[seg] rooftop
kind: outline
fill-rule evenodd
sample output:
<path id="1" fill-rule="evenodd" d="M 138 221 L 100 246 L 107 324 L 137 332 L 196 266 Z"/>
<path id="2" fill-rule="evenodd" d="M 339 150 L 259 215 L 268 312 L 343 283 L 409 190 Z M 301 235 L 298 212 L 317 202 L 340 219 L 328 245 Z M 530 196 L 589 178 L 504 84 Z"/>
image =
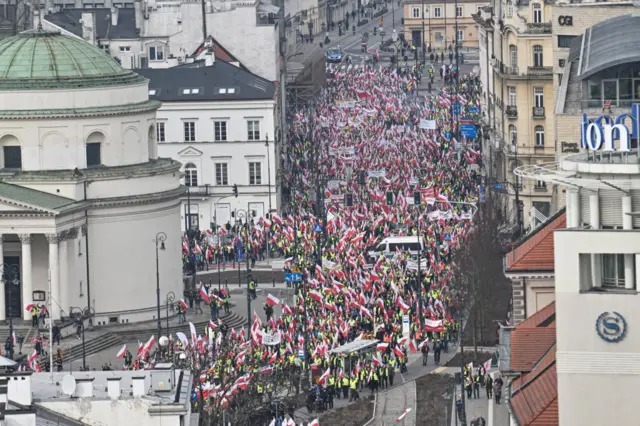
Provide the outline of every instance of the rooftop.
<path id="1" fill-rule="evenodd" d="M 43 19 L 53 24 L 82 38 L 83 34 L 83 26 L 81 21 L 82 13 L 91 13 L 94 15 L 95 31 L 96 38 L 104 40 L 119 39 L 136 39 L 140 37 L 139 33 L 136 29 L 135 16 L 135 8 L 119 8 L 118 11 L 117 25 L 111 25 L 111 15 L 112 13 L 110 8 L 65 8 L 59 12 L 46 15 Z"/>
<path id="2" fill-rule="evenodd" d="M 555 314 L 555 302 L 553 302 L 539 311 L 515 327 L 510 332 L 510 361 L 509 370 L 513 371 L 526 372 L 531 371 L 536 364 L 544 354 L 548 352 L 551 347 L 555 345 L 556 339 Z"/>
<path id="3" fill-rule="evenodd" d="M 509 273 L 531 271 L 543 271 L 554 272 L 554 251 L 553 232 L 557 229 L 566 227 L 566 209 L 562 209 L 518 243 L 506 256 L 506 265 L 505 272 Z"/>
<path id="4" fill-rule="evenodd" d="M 76 202 L 75 200 L 36 190 L 22 186 L 0 182 L 0 200 L 9 202 L 13 204 L 17 204 L 51 213 L 60 213 L 68 208 L 72 208 Z"/>
<path id="5" fill-rule="evenodd" d="M 0 41 L 0 90 L 35 90 L 65 88 L 81 88 L 138 83 L 142 81 L 142 77 L 121 67 L 115 60 L 99 49 L 79 38 L 63 35 L 58 32 L 51 32 L 39 30 L 30 30 Z"/>
<path id="6" fill-rule="evenodd" d="M 275 84 L 256 75 L 223 61 L 216 61 L 212 65 L 203 67 L 176 67 L 164 69 L 141 69 L 136 71 L 150 80 L 149 89 L 149 97 L 154 100 L 179 102 L 208 101 L 273 100 L 275 93 Z"/>

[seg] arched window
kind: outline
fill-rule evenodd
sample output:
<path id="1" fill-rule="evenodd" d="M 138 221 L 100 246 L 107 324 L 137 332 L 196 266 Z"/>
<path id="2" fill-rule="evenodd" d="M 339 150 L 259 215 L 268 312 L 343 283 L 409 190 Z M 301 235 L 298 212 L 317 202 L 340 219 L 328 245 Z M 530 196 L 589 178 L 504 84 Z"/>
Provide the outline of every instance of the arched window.
<path id="1" fill-rule="evenodd" d="M 515 125 L 510 125 L 509 128 L 509 138 L 512 145 L 516 145 L 517 143 L 517 129 Z"/>
<path id="2" fill-rule="evenodd" d="M 185 185 L 189 187 L 194 187 L 198 185 L 198 182 L 197 169 L 195 165 L 191 163 L 188 163 L 185 167 L 184 171 L 185 175 L 184 177 Z"/>
<path id="3" fill-rule="evenodd" d="M 536 67 L 543 67 L 543 49 L 541 45 L 534 45 L 533 48 L 533 66 Z"/>
<path id="4" fill-rule="evenodd" d="M 10 169 L 19 170 L 22 168 L 21 159 L 21 145 L 19 140 L 15 136 L 11 135 L 4 135 L 0 140 L 0 146 L 2 147 L 2 151 L 0 154 L 2 157 L 2 168 L 6 169 Z"/>
<path id="5" fill-rule="evenodd" d="M 539 125 L 535 127 L 535 143 L 536 147 L 544 147 L 544 127 L 540 125 Z"/>
<path id="6" fill-rule="evenodd" d="M 542 8 L 540 4 L 538 3 L 534 3 L 533 6 L 533 23 L 536 24 L 541 24 L 543 19 L 542 12 Z"/>
<path id="7" fill-rule="evenodd" d="M 104 134 L 100 132 L 93 132 L 87 137 L 86 146 L 86 167 L 93 167 L 102 165 L 101 158 L 101 148 L 102 144 L 105 140 Z"/>

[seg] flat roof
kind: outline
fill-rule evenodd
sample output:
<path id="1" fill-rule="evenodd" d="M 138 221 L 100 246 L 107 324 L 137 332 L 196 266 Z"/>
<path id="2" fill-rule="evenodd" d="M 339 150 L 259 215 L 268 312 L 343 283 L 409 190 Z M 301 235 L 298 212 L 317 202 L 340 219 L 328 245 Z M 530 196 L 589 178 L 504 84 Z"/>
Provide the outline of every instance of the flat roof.
<path id="1" fill-rule="evenodd" d="M 379 343 L 379 340 L 355 340 L 339 347 L 331 350 L 330 353 L 345 354 L 350 354 L 365 349 L 375 346 Z"/>

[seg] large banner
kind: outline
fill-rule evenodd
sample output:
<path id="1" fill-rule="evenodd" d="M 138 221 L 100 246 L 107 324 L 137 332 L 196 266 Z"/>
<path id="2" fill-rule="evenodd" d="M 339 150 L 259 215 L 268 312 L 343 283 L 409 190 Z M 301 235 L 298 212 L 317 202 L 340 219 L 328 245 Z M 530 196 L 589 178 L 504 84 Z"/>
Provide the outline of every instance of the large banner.
<path id="1" fill-rule="evenodd" d="M 279 331 L 274 334 L 272 334 L 261 332 L 261 340 L 263 345 L 273 346 L 279 344 L 281 341 L 281 334 Z"/>

